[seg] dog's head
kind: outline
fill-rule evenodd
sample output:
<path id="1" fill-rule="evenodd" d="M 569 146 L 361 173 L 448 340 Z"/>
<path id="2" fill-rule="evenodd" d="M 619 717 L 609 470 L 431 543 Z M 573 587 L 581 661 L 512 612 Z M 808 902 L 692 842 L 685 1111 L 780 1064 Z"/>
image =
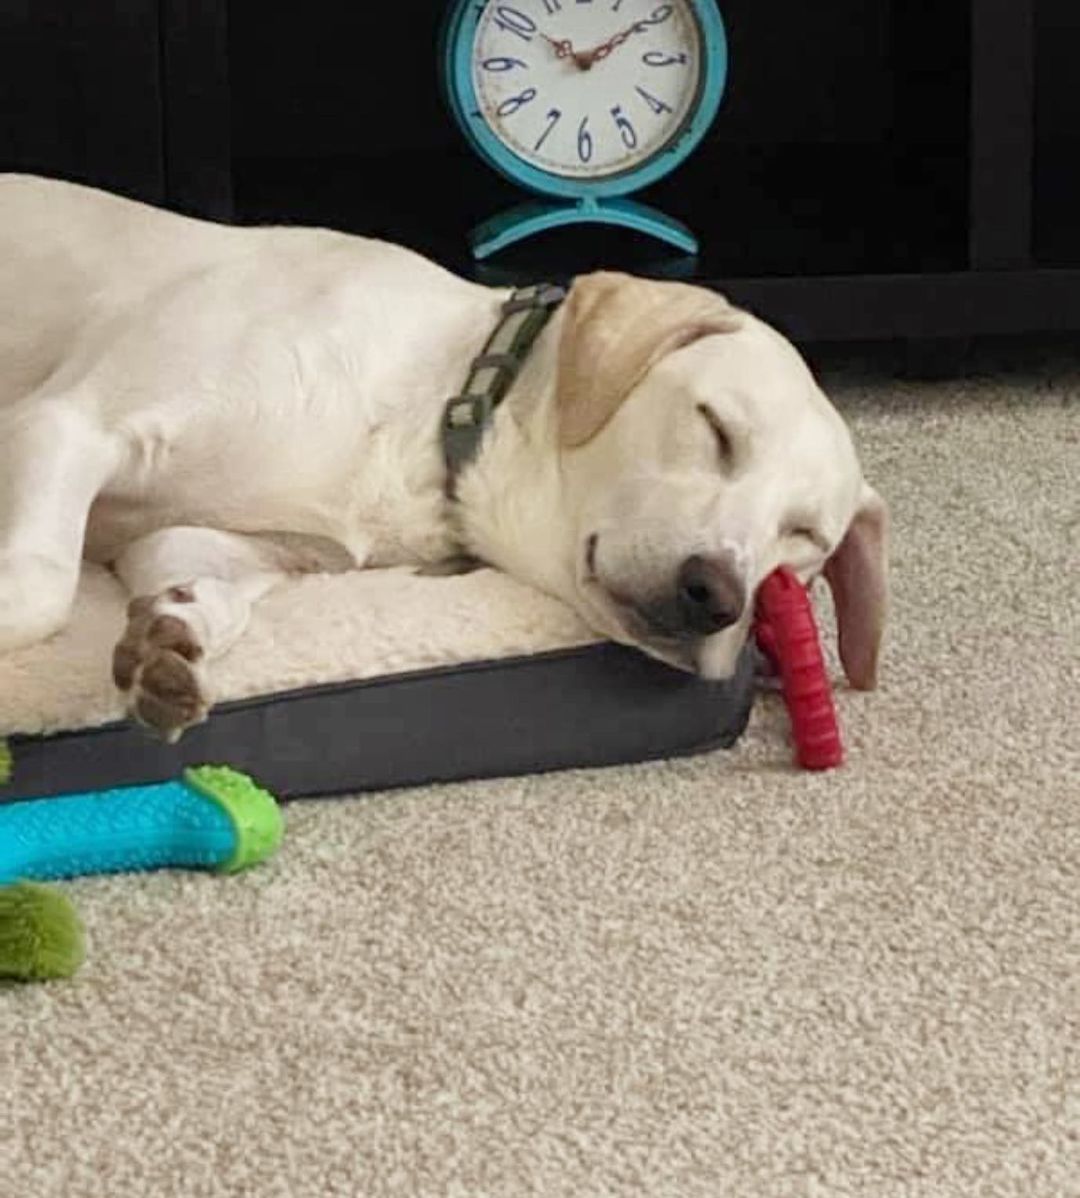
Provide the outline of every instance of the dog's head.
<path id="1" fill-rule="evenodd" d="M 706 289 L 603 272 L 579 278 L 564 304 L 558 356 L 556 415 L 562 458 L 563 495 L 575 554 L 570 601 L 599 631 L 677 666 L 714 678 L 729 676 L 748 633 L 757 586 L 777 565 L 790 565 L 804 581 L 823 573 L 834 593 L 842 661 L 853 686 L 874 686 L 886 608 L 886 506 L 863 478 L 849 432 L 794 348 L 780 334 Z"/>

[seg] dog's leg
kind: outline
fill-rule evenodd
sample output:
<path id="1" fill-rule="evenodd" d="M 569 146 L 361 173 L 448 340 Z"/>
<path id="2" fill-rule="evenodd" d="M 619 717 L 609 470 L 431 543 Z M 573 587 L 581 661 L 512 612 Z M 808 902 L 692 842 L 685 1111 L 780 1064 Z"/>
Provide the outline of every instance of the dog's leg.
<path id="1" fill-rule="evenodd" d="M 65 623 L 75 595 L 89 507 L 119 464 L 123 445 L 101 431 L 81 404 L 68 397 L 30 398 L 0 412 L 0 652 L 31 644 L 59 630 Z"/>
<path id="2" fill-rule="evenodd" d="M 128 625 L 113 654 L 113 676 L 118 687 L 126 693 L 130 715 L 172 744 L 186 728 L 205 719 L 212 702 L 209 663 L 230 648 L 245 630 L 253 604 L 289 574 L 318 567 L 275 540 L 194 527 L 175 527 L 157 531 L 129 545 L 112 567 L 133 597 L 128 607 Z"/>

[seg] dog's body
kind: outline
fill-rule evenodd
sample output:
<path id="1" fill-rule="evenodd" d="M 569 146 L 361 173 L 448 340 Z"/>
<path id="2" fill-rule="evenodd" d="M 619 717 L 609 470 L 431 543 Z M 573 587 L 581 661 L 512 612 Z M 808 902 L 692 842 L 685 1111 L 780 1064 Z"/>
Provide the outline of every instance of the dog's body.
<path id="1" fill-rule="evenodd" d="M 847 432 L 795 352 L 779 335 L 707 291 L 604 274 L 583 277 L 544 329 L 450 503 L 439 436 L 441 412 L 495 326 L 508 292 L 471 285 L 405 249 L 324 229 L 230 227 L 195 221 L 76 185 L 23 176 L 0 176 L 0 653 L 51 634 L 67 619 L 83 555 L 111 564 L 133 595 L 129 627 L 115 654 L 115 674 L 137 716 L 171 738 L 204 715 L 209 701 L 208 663 L 238 639 L 253 602 L 289 572 L 414 563 L 433 566 L 464 552 L 572 603 L 598 631 L 713 677 L 729 672 L 746 635 L 754 588 L 781 561 L 809 577 L 824 569 L 838 599 L 847 668 L 858 685 L 872 685 L 884 602 L 884 507 L 863 481 Z"/>

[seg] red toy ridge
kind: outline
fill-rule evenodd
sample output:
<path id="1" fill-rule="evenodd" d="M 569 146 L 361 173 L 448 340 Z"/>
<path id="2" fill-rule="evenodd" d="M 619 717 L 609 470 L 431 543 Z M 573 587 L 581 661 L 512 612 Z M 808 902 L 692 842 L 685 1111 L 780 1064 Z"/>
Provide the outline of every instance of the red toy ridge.
<path id="1" fill-rule="evenodd" d="M 779 673 L 783 695 L 791 723 L 797 761 L 802 768 L 820 770 L 839 766 L 843 759 L 843 750 L 830 682 L 825 666 L 808 591 L 789 568 L 781 567 L 767 577 L 758 589 L 754 631 L 758 646 L 770 659 Z"/>

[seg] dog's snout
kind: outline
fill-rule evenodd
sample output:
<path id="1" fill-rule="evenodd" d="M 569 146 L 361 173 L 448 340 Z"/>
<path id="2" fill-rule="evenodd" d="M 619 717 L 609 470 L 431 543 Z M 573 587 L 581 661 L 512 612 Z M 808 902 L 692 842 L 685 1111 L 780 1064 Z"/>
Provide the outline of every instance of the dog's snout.
<path id="1" fill-rule="evenodd" d="M 723 559 L 701 555 L 693 555 L 685 560 L 679 569 L 677 581 L 677 602 L 680 619 L 688 631 L 704 635 L 718 632 L 735 624 L 742 615 L 746 600 L 745 588 L 732 563 Z"/>

